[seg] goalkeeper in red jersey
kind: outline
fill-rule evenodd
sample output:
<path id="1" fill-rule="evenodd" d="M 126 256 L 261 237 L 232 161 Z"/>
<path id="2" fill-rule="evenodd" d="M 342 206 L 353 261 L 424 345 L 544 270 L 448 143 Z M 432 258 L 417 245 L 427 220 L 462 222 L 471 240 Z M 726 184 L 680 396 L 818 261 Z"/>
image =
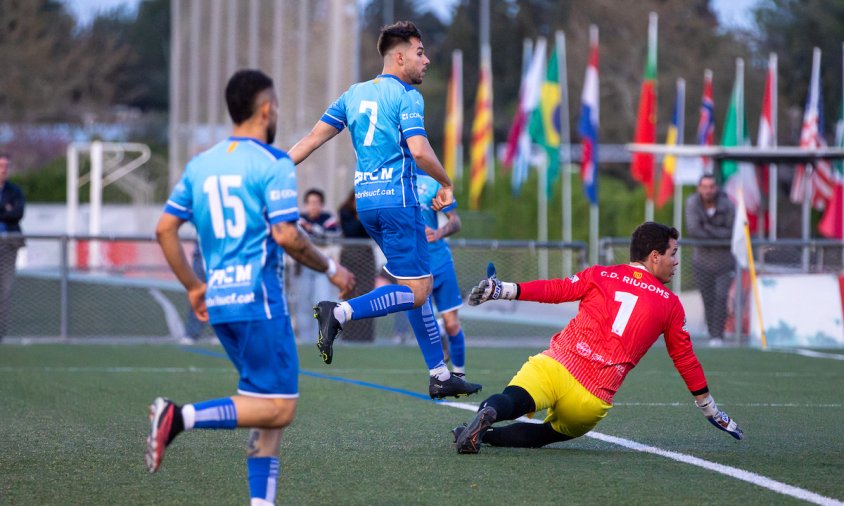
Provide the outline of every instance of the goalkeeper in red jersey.
<path id="1" fill-rule="evenodd" d="M 482 442 L 495 446 L 536 448 L 578 437 L 592 430 L 611 408 L 613 397 L 627 375 L 663 333 L 670 357 L 703 414 L 715 427 L 738 439 L 743 437 L 742 429 L 725 413 L 718 409 L 709 391 L 704 373 L 693 350 L 690 337 L 685 325 L 685 313 L 679 298 L 665 286 L 672 278 L 677 266 L 677 229 L 648 221 L 636 228 L 631 237 L 629 264 L 609 266 L 592 266 L 566 279 L 540 280 L 523 283 L 509 283 L 498 280 L 490 263 L 487 277 L 474 288 L 469 298 L 470 306 L 501 299 L 556 303 L 580 301 L 578 313 L 564 329 L 553 336 L 548 349 L 529 358 L 503 391 L 486 399 L 470 423 L 453 429 L 458 453 L 478 453 Z M 520 423 L 491 427 L 495 422 L 515 419 L 542 409 L 549 410 L 544 424 Z"/>

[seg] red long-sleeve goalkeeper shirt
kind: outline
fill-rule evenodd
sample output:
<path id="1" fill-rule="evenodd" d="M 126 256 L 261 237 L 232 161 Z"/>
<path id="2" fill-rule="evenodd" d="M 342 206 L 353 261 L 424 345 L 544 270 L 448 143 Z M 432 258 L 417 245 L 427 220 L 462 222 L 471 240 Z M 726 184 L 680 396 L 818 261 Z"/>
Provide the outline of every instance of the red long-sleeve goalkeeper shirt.
<path id="1" fill-rule="evenodd" d="M 699 393 L 707 388 L 705 375 L 693 350 L 690 337 L 685 325 L 685 313 L 679 298 L 642 266 L 631 264 L 610 266 L 594 266 L 566 279 L 538 280 L 519 284 L 518 300 L 557 303 L 581 300 L 578 313 L 565 328 L 551 338 L 550 347 L 543 353 L 559 361 L 588 390 L 599 398 L 609 403 L 629 372 L 640 360 L 658 338 L 663 333 L 667 349 L 675 367 L 692 393 Z"/>

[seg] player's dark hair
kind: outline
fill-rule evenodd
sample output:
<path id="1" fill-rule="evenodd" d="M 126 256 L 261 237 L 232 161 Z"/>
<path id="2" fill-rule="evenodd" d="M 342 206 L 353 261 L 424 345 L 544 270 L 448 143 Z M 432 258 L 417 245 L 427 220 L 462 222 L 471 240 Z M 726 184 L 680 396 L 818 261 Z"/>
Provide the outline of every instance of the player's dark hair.
<path id="1" fill-rule="evenodd" d="M 647 222 L 638 226 L 632 234 L 630 244 L 630 262 L 640 262 L 646 260 L 649 254 L 655 250 L 664 255 L 669 246 L 670 239 L 679 240 L 679 233 L 677 229 L 660 223 L 652 222 Z"/>
<path id="2" fill-rule="evenodd" d="M 225 90 L 225 98 L 230 116 L 235 125 L 239 125 L 252 117 L 256 110 L 258 94 L 273 87 L 273 80 L 261 71 L 252 69 L 245 69 L 235 72 L 229 80 Z"/>
<path id="3" fill-rule="evenodd" d="M 324 193 L 320 190 L 315 188 L 311 188 L 313 189 L 309 189 L 304 195 L 303 200 L 305 203 L 311 195 L 316 195 L 319 199 L 322 204 L 326 203 L 325 202 L 325 198 Z"/>
<path id="4" fill-rule="evenodd" d="M 421 41 L 422 37 L 420 32 L 413 22 L 407 21 L 400 21 L 390 25 L 386 26 L 382 28 L 378 39 L 377 46 L 378 52 L 382 57 L 388 52 L 396 46 L 402 43 L 408 43 L 412 38 L 416 38 Z"/>

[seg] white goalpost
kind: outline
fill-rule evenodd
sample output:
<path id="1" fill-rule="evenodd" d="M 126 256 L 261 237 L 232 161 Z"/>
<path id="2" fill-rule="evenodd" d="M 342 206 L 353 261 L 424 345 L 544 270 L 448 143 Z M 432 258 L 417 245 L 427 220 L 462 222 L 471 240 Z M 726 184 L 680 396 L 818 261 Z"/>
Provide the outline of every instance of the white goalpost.
<path id="1" fill-rule="evenodd" d="M 79 189 L 88 183 L 90 208 L 86 235 L 95 236 L 102 234 L 103 189 L 144 165 L 151 157 L 151 150 L 146 144 L 136 143 L 121 143 L 94 141 L 92 142 L 73 142 L 67 146 L 67 197 L 66 232 L 70 237 L 80 233 L 79 226 L 80 209 L 79 198 Z M 103 259 L 101 244 L 97 241 L 90 241 L 88 252 L 87 265 L 94 267 L 101 266 Z M 80 161 L 87 156 L 90 160 L 90 171 L 80 175 Z M 69 251 L 71 265 L 77 265 L 75 244 L 71 244 Z M 146 188 L 138 188 L 139 193 L 147 193 Z"/>

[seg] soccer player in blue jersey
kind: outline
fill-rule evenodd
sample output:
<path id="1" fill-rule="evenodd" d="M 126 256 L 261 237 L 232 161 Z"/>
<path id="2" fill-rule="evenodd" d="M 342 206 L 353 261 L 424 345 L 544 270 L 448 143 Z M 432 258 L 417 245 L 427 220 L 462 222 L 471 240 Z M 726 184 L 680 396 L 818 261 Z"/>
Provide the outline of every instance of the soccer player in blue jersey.
<path id="1" fill-rule="evenodd" d="M 465 377 L 465 339 L 458 316 L 458 310 L 463 304 L 450 248 L 444 238 L 456 233 L 461 229 L 461 222 L 456 209 L 456 202 L 440 210 L 448 219 L 443 225 L 439 226 L 438 212 L 431 205 L 440 186 L 437 181 L 421 171 L 417 178 L 416 186 L 423 218 L 430 257 L 430 267 L 433 278 L 432 298 L 443 321 L 442 337 L 444 345 L 448 347 L 452 365 L 451 373 Z"/>
<path id="2" fill-rule="evenodd" d="M 319 327 L 317 345 L 327 365 L 332 361 L 334 340 L 346 321 L 376 317 L 405 310 L 430 373 L 429 393 L 432 398 L 469 395 L 482 388 L 450 373 L 445 364 L 440 335 L 429 299 L 432 286 L 428 247 L 415 184 L 418 166 L 442 185 L 431 203 L 437 211 L 453 202 L 452 184 L 428 141 L 424 125 L 424 99 L 413 86 L 421 83 L 429 63 L 418 29 L 412 22 L 399 22 L 381 29 L 377 46 L 384 63 L 382 73 L 373 79 L 353 85 L 333 103 L 309 133 L 291 148 L 289 154 L 294 163 L 298 164 L 324 143 L 348 127 L 357 158 L 354 182 L 357 209 L 361 222 L 387 258 L 386 271 L 398 281 L 344 302 L 321 301 L 314 308 Z"/>
<path id="3" fill-rule="evenodd" d="M 283 288 L 283 250 L 306 267 L 325 273 L 343 294 L 353 290 L 354 276 L 320 252 L 297 225 L 298 217 L 295 166 L 284 152 L 270 146 L 275 134 L 278 104 L 271 79 L 258 70 L 240 70 L 230 78 L 224 94 L 234 126 L 233 135 L 191 160 L 168 200 L 155 232 L 166 260 L 187 291 L 189 300 L 199 320 L 210 322 L 240 376 L 236 395 L 180 406 L 161 396 L 150 405 L 151 427 L 145 455 L 148 471 L 155 472 L 161 464 L 166 446 L 183 430 L 252 428 L 248 441 L 247 472 L 252 505 L 274 504 L 279 470 L 279 448 L 283 428 L 292 423 L 298 400 L 298 357 Z M 206 268 L 207 284 L 196 277 L 181 245 L 177 230 L 188 220 L 195 225 Z"/>

